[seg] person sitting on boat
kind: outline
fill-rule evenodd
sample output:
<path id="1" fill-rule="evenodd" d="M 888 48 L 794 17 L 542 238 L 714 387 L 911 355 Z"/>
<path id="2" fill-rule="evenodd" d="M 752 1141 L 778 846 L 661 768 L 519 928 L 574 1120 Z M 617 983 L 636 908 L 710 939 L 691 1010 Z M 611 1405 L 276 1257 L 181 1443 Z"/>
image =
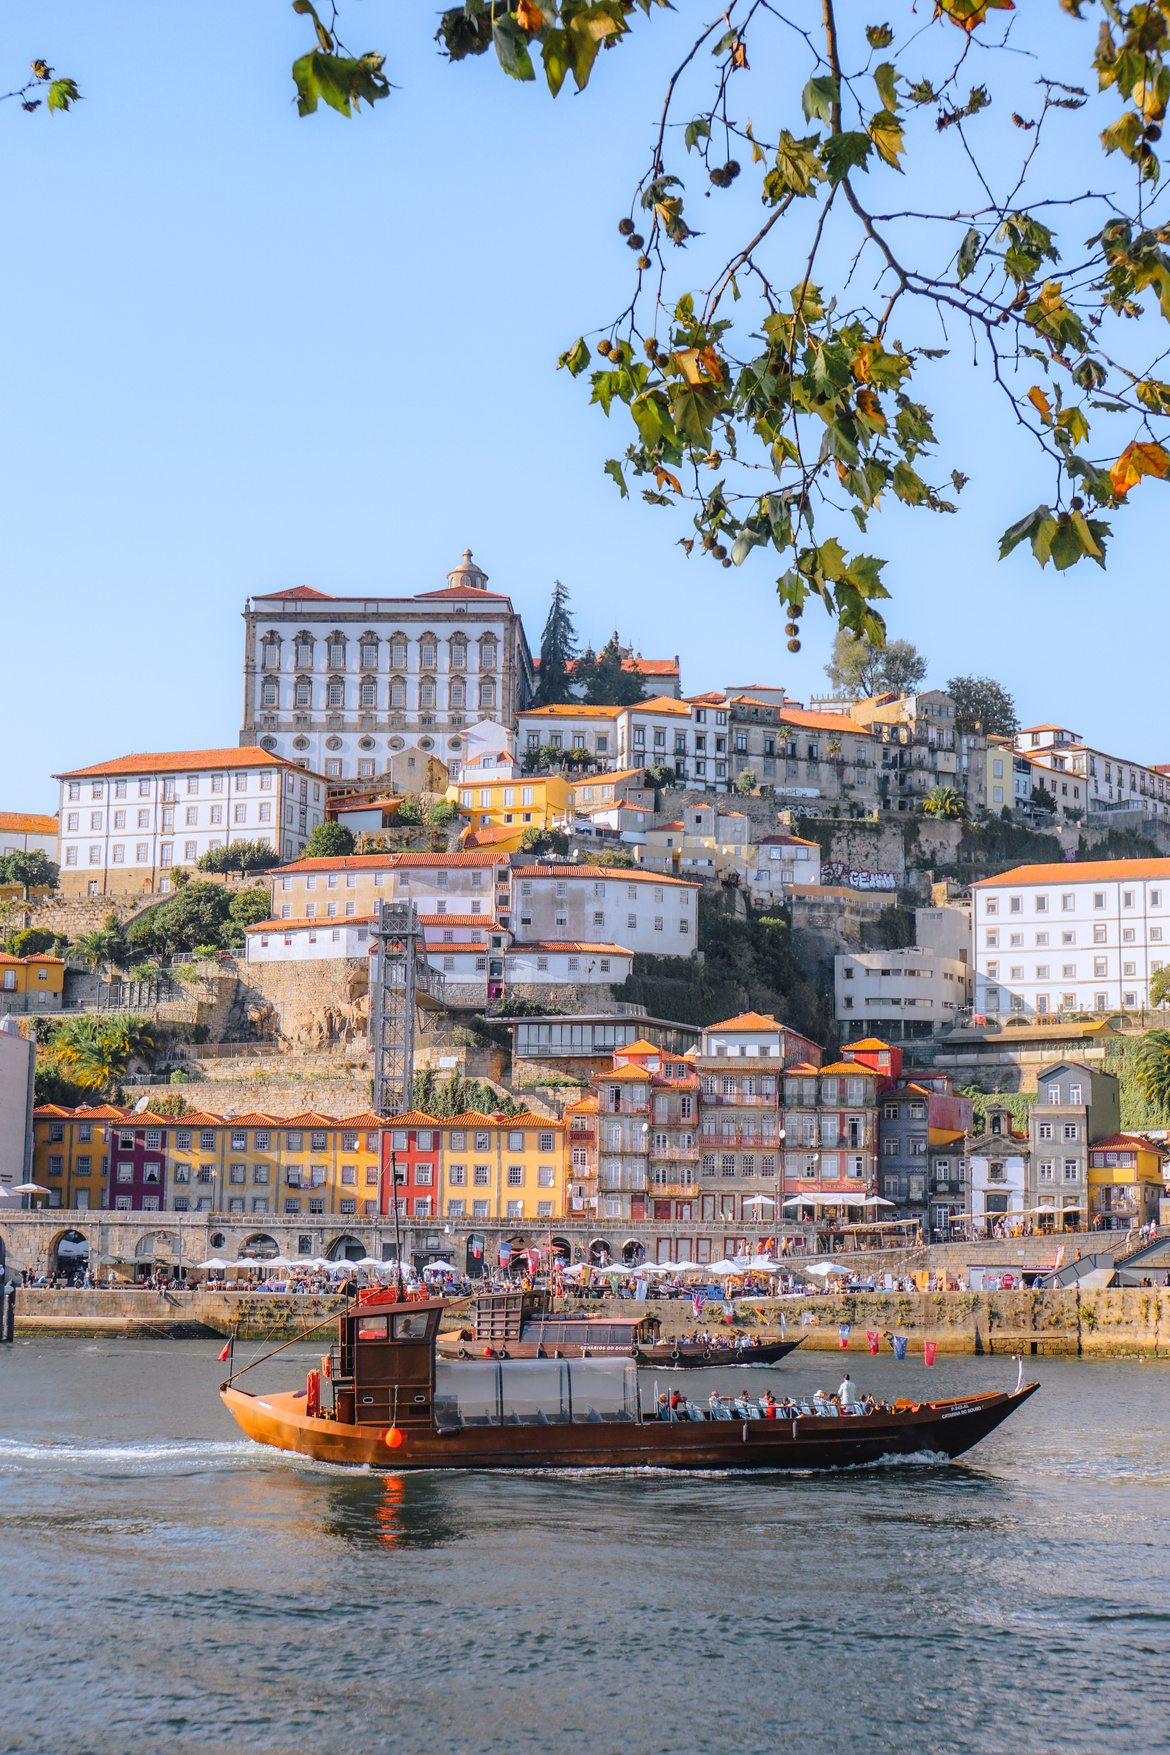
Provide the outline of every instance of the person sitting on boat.
<path id="1" fill-rule="evenodd" d="M 825 1417 L 828 1413 L 828 1402 L 824 1391 L 818 1388 L 814 1393 L 812 1403 L 814 1413 Z"/>
<path id="2" fill-rule="evenodd" d="M 859 1398 L 856 1388 L 851 1379 L 850 1375 L 847 1371 L 836 1395 L 843 1412 L 852 1410 Z"/>
<path id="3" fill-rule="evenodd" d="M 762 1416 L 766 1419 L 777 1419 L 777 1405 L 770 1389 L 761 1399 L 760 1404 Z"/>

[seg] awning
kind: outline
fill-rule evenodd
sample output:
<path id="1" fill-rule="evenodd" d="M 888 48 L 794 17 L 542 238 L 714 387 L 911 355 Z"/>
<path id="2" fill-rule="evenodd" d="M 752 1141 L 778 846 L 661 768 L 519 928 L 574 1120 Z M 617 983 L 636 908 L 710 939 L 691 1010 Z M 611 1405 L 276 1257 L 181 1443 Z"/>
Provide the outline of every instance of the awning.
<path id="1" fill-rule="evenodd" d="M 933 1148 L 953 1145 L 956 1141 L 960 1141 L 965 1137 L 962 1130 L 928 1127 L 928 1134 L 929 1145 Z"/>

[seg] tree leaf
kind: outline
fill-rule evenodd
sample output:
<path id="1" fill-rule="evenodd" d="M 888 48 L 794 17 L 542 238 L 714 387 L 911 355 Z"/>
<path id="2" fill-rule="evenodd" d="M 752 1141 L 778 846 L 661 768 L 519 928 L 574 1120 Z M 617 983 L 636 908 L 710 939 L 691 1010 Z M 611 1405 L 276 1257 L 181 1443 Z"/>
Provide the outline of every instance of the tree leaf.
<path id="1" fill-rule="evenodd" d="M 1049 506 L 1042 505 L 1010 527 L 1003 533 L 1000 543 L 999 559 L 1002 560 L 1024 540 L 1033 538 L 1041 523 L 1050 517 Z"/>
<path id="2" fill-rule="evenodd" d="M 53 80 L 50 84 L 47 96 L 47 108 L 49 112 L 58 111 L 68 111 L 73 103 L 80 100 L 80 93 L 75 82 L 69 78 L 59 78 Z"/>
<path id="3" fill-rule="evenodd" d="M 887 109 L 873 115 L 869 126 L 870 137 L 884 161 L 900 172 L 899 155 L 904 151 L 904 135 L 901 121 Z"/>
<path id="4" fill-rule="evenodd" d="M 575 378 L 588 366 L 591 357 L 590 350 L 582 337 L 575 344 L 558 358 L 558 369 L 566 367 Z"/>
<path id="5" fill-rule="evenodd" d="M 503 70 L 511 76 L 522 81 L 535 81 L 535 74 L 528 48 L 527 39 L 516 18 L 509 13 L 492 19 L 492 36 L 498 59 Z"/>
<path id="6" fill-rule="evenodd" d="M 390 84 L 381 71 L 385 57 L 371 52 L 356 58 L 336 56 L 315 49 L 293 63 L 292 74 L 298 90 L 297 112 L 302 117 L 316 112 L 320 100 L 348 118 L 363 98 L 371 105 L 389 94 Z"/>
<path id="7" fill-rule="evenodd" d="M 981 234 L 974 226 L 966 232 L 959 249 L 957 263 L 958 280 L 962 281 L 973 271 L 979 256 L 983 240 Z"/>
<path id="8" fill-rule="evenodd" d="M 873 71 L 873 78 L 884 107 L 887 111 L 894 112 L 898 106 L 896 87 L 897 71 L 891 62 L 883 62 Z"/>
<path id="9" fill-rule="evenodd" d="M 893 33 L 889 23 L 866 27 L 865 34 L 869 46 L 874 49 L 882 49 L 889 46 L 893 39 Z"/>
<path id="10" fill-rule="evenodd" d="M 871 142 L 868 135 L 858 132 L 847 131 L 831 137 L 822 144 L 821 157 L 827 171 L 830 183 L 837 184 L 854 168 L 865 166 L 871 149 Z"/>
<path id="11" fill-rule="evenodd" d="M 546 31 L 541 43 L 541 55 L 547 83 L 552 97 L 558 95 L 573 59 L 572 52 L 567 32 L 559 28 L 552 28 Z"/>
<path id="12" fill-rule="evenodd" d="M 1134 441 L 1125 448 L 1109 472 L 1115 494 L 1123 498 L 1137 481 L 1148 474 L 1162 480 L 1170 470 L 1170 457 L 1160 444 Z"/>
<path id="13" fill-rule="evenodd" d="M 622 498 L 628 497 L 628 491 L 621 466 L 617 460 L 611 459 L 604 464 L 604 472 L 611 477 L 618 486 Z"/>
<path id="14" fill-rule="evenodd" d="M 826 123 L 831 121 L 832 109 L 838 100 L 839 94 L 837 82 L 834 77 L 826 75 L 810 79 L 804 89 L 802 96 L 802 105 L 806 121 L 817 119 Z"/>
<path id="15" fill-rule="evenodd" d="M 1052 425 L 1051 405 L 1047 396 L 1039 387 L 1034 386 L 1027 391 L 1027 397 L 1037 410 L 1045 424 Z"/>
<path id="16" fill-rule="evenodd" d="M 684 134 L 684 142 L 688 151 L 695 147 L 700 139 L 710 139 L 710 123 L 704 118 L 696 118 L 687 125 Z"/>
<path id="17" fill-rule="evenodd" d="M 774 206 L 787 194 L 805 196 L 814 194 L 816 185 L 825 176 L 817 154 L 821 138 L 816 134 L 797 140 L 786 130 L 781 130 L 775 160 L 775 168 L 766 174 L 763 187 L 763 199 Z"/>

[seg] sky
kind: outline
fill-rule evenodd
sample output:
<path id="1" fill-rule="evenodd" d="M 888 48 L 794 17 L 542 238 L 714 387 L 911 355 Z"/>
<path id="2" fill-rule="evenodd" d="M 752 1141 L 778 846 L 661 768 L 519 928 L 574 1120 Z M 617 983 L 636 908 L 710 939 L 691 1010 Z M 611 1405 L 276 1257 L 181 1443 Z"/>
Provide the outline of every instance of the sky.
<path id="1" fill-rule="evenodd" d="M 0 494 L 5 722 L 0 810 L 55 810 L 54 772 L 128 752 L 235 745 L 241 719 L 244 598 L 302 583 L 332 594 L 436 590 L 466 547 L 515 604 L 536 650 L 554 577 L 568 585 L 580 635 L 600 645 L 615 629 L 647 657 L 679 654 L 686 693 L 747 681 L 780 685 L 799 700 L 821 692 L 834 626 L 819 608 L 807 610 L 800 655 L 789 655 L 766 552 L 731 572 L 682 555 L 688 517 L 619 498 L 601 466 L 629 442 L 554 362 L 579 334 L 595 331 L 627 302 L 630 260 L 616 231 L 651 132 L 665 57 L 700 11 L 686 0 L 602 63 L 582 97 L 504 80 L 486 58 L 448 67 L 435 52 L 431 8 L 348 0 L 342 14 L 349 47 L 387 49 L 393 96 L 356 119 L 296 117 L 288 65 L 307 45 L 305 22 L 276 0 L 184 8 L 122 0 L 11 0 L 4 13 L 0 90 L 38 55 L 77 79 L 86 99 L 67 117 L 0 105 L 7 171 L 0 194 L 7 262 L 0 284 Z M 1144 482 L 1116 529 L 1108 570 L 1039 571 L 1026 547 L 998 563 L 999 532 L 1051 493 L 1050 477 L 969 365 L 971 342 L 960 335 L 925 387 L 947 462 L 971 476 L 955 518 L 890 508 L 860 545 L 887 556 L 888 630 L 919 645 L 935 686 L 957 672 L 990 673 L 1014 694 L 1022 723 L 1066 723 L 1116 755 L 1170 761 L 1158 699 L 1138 661 L 1160 622 L 1163 484 Z M 1030 0 L 1042 71 L 1082 79 L 1096 23 L 1075 28 L 1052 0 Z M 1080 187 L 1108 187 L 1117 160 L 1079 159 L 1065 144 L 1058 169 Z M 759 197 L 746 176 L 722 199 L 757 218 Z M 769 107 L 768 82 L 753 74 L 739 116 Z M 1027 104 L 1040 62 L 1020 52 L 1019 105 Z M 997 110 L 990 157 L 1020 143 Z M 1093 130 L 1114 118 L 1116 102 L 1094 97 Z M 697 282 L 713 242 L 692 246 Z M 940 178 L 956 175 L 940 136 Z"/>

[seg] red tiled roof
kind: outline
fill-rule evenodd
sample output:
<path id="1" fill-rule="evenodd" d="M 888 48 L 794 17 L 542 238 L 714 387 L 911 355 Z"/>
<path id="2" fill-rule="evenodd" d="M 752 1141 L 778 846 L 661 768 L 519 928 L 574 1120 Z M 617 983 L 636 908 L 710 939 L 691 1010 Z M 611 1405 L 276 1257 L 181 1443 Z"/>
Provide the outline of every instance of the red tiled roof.
<path id="1" fill-rule="evenodd" d="M 59 779 L 102 777 L 114 774 L 176 773 L 217 768 L 231 769 L 267 767 L 293 768 L 297 764 L 257 747 L 152 753 L 135 753 L 105 762 L 53 775 Z"/>
<path id="2" fill-rule="evenodd" d="M 1101 881 L 1149 878 L 1170 878 L 1170 859 L 1120 859 L 1111 861 L 1080 861 L 1020 866 L 995 876 L 975 881 L 971 888 L 1009 885 L 1013 883 L 1053 883 L 1069 881 Z"/>
<path id="3" fill-rule="evenodd" d="M 340 1118 L 340 1125 L 344 1128 L 349 1128 L 357 1130 L 366 1130 L 383 1128 L 388 1124 L 387 1120 L 368 1111 Z"/>
<path id="4" fill-rule="evenodd" d="M 31 954 L 23 958 L 13 956 L 5 952 L 0 951 L 0 964 L 11 966 L 20 966 L 37 963 L 52 964 L 63 964 L 64 959 L 43 954 Z"/>
<path id="5" fill-rule="evenodd" d="M 663 1051 L 654 1044 L 645 1039 L 639 1039 L 616 1050 L 615 1053 L 623 1055 L 646 1054 L 662 1055 Z"/>
<path id="6" fill-rule="evenodd" d="M 58 819 L 54 816 L 20 813 L 0 812 L 0 833 L 32 833 L 48 835 L 56 835 L 58 828 Z"/>
<path id="7" fill-rule="evenodd" d="M 370 924 L 375 917 L 371 914 L 364 915 L 303 917 L 278 919 L 269 919 L 262 922 L 249 924 L 244 928 L 245 932 L 264 932 L 276 929 L 290 930 L 307 927 L 313 929 L 323 926 Z"/>
<path id="8" fill-rule="evenodd" d="M 523 832 L 523 824 L 488 826 L 473 830 L 469 828 L 465 833 L 464 848 L 471 849 L 486 848 L 502 841 L 514 838 Z"/>
<path id="9" fill-rule="evenodd" d="M 413 1109 L 381 1120 L 373 1118 L 377 1126 L 385 1128 L 419 1128 L 437 1130 L 442 1124 L 439 1119 L 424 1111 L 417 1111 Z"/>
<path id="10" fill-rule="evenodd" d="M 842 1061 L 818 1068 L 818 1073 L 837 1075 L 843 1074 L 858 1075 L 871 1078 L 875 1076 L 874 1069 L 864 1064 L 851 1061 Z"/>
<path id="11" fill-rule="evenodd" d="M 465 926 L 499 930 L 498 923 L 492 916 L 480 914 L 458 914 L 420 913 L 418 917 L 420 924 L 424 927 Z"/>
<path id="12" fill-rule="evenodd" d="M 613 719 L 623 710 L 615 706 L 590 706 L 579 703 L 565 703 L 537 708 L 526 709 L 520 714 L 521 718 L 528 719 L 535 717 L 552 719 L 558 717 L 591 718 L 599 717 Z"/>
<path id="13" fill-rule="evenodd" d="M 1091 1141 L 1089 1147 L 1090 1151 L 1105 1149 L 1117 1149 L 1142 1150 L 1154 1153 L 1161 1157 L 1166 1156 L 1169 1148 L 1163 1143 L 1138 1134 L 1120 1132 L 1100 1140 Z"/>
<path id="14" fill-rule="evenodd" d="M 691 708 L 687 702 L 666 696 L 657 696 L 631 704 L 631 711 L 646 712 L 668 715 L 672 713 L 689 717 Z"/>
<path id="15" fill-rule="evenodd" d="M 295 875 L 301 873 L 390 870 L 399 869 L 435 869 L 448 866 L 483 867 L 497 864 L 497 857 L 489 854 L 447 852 L 442 854 L 394 853 L 325 857 L 300 860 L 282 870 L 281 875 Z"/>
<path id="16" fill-rule="evenodd" d="M 253 602 L 262 602 L 280 600 L 317 601 L 339 601 L 334 597 L 303 585 L 297 587 L 260 595 L 253 596 Z"/>
<path id="17" fill-rule="evenodd" d="M 755 845 L 759 846 L 772 845 L 787 845 L 819 847 L 819 843 L 792 836 L 778 834 L 761 838 Z"/>
<path id="18" fill-rule="evenodd" d="M 697 889 L 702 887 L 699 883 L 667 876 L 661 873 L 642 872 L 635 868 L 599 866 L 567 863 L 559 866 L 537 864 L 513 867 L 513 875 L 526 878 L 537 877 L 563 879 L 568 877 L 611 878 L 618 882 L 632 881 L 651 882 L 659 885 L 670 884 Z"/>
<path id="19" fill-rule="evenodd" d="M 435 591 L 416 594 L 417 598 L 430 600 L 459 598 L 479 600 L 492 600 L 506 603 L 510 601 L 504 594 L 473 586 L 465 585 L 454 587 L 448 586 Z"/>
<path id="20" fill-rule="evenodd" d="M 763 1030 L 775 1030 L 781 1027 L 774 1017 L 756 1012 L 746 1012 L 730 1019 L 705 1027 L 709 1030 L 738 1030 L 742 1031 Z"/>
<path id="21" fill-rule="evenodd" d="M 858 729 L 847 713 L 836 714 L 786 707 L 780 708 L 780 718 L 782 723 L 789 723 L 801 728 L 841 732 L 845 731 L 852 736 L 858 735 Z"/>
<path id="22" fill-rule="evenodd" d="M 512 957 L 534 951 L 542 954 L 565 951 L 575 953 L 630 956 L 634 954 L 629 948 L 608 942 L 566 941 L 526 941 L 522 943 L 513 943 L 509 948 L 507 954 Z"/>
<path id="23" fill-rule="evenodd" d="M 820 1069 L 809 1062 L 797 1062 L 787 1066 L 783 1069 L 785 1074 L 798 1073 L 803 1075 L 819 1073 Z"/>
<path id="24" fill-rule="evenodd" d="M 883 1051 L 890 1052 L 891 1044 L 875 1037 L 868 1037 L 859 1041 L 854 1042 L 849 1045 L 856 1051 Z"/>

